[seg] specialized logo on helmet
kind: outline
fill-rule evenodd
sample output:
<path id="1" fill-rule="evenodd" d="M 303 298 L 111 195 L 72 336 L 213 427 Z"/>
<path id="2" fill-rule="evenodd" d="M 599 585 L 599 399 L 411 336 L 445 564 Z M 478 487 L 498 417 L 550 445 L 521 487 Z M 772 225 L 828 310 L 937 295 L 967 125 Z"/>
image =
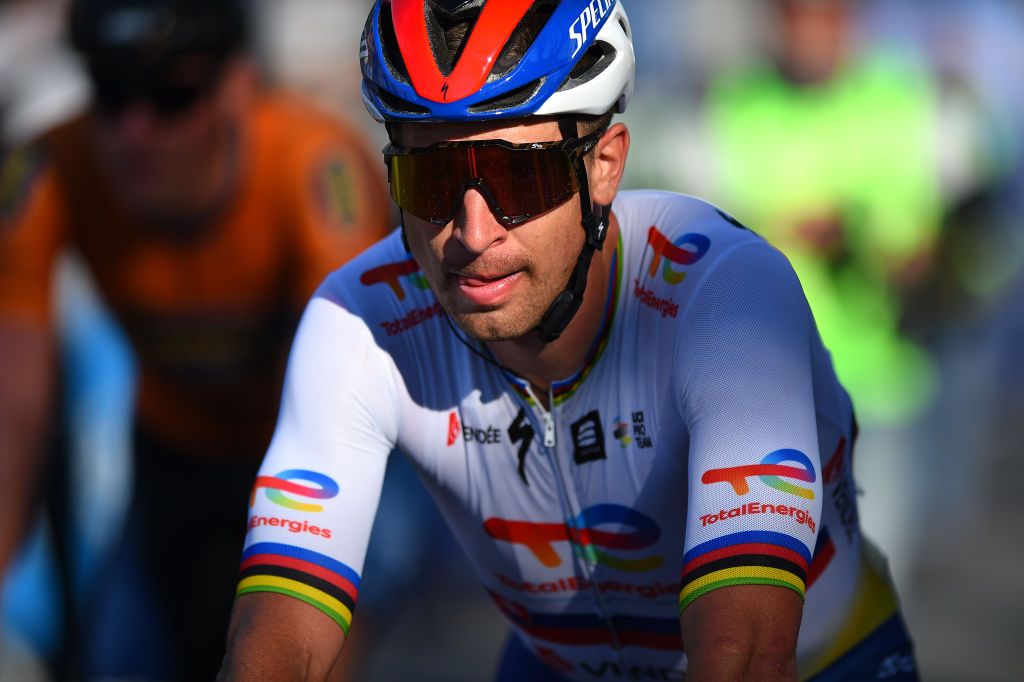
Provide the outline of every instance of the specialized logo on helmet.
<path id="1" fill-rule="evenodd" d="M 791 479 L 811 483 L 817 479 L 812 461 L 803 453 L 794 449 L 780 449 L 767 454 L 759 464 L 709 470 L 703 474 L 701 481 L 705 484 L 724 482 L 732 486 L 735 493 L 740 496 L 747 495 L 750 491 L 747 479 L 751 477 L 759 477 L 763 483 L 778 490 L 811 500 L 815 499 L 814 491 L 810 488 L 792 484 L 782 479 Z M 782 463 L 792 463 L 799 466 L 787 466 Z"/>
<path id="2" fill-rule="evenodd" d="M 574 59 L 587 43 L 590 35 L 599 31 L 605 20 L 610 14 L 617 0 L 593 0 L 586 6 L 577 19 L 571 26 L 569 30 L 569 36 L 575 45 L 572 55 Z"/>
<path id="3" fill-rule="evenodd" d="M 710 251 L 711 241 L 707 236 L 696 233 L 684 234 L 673 242 L 653 225 L 649 231 L 648 243 L 654 251 L 648 275 L 653 278 L 657 273 L 660 264 L 662 268 L 662 275 L 665 282 L 671 285 L 678 285 L 685 280 L 687 273 L 678 271 L 672 267 L 672 263 L 681 266 L 690 266 L 701 260 Z"/>

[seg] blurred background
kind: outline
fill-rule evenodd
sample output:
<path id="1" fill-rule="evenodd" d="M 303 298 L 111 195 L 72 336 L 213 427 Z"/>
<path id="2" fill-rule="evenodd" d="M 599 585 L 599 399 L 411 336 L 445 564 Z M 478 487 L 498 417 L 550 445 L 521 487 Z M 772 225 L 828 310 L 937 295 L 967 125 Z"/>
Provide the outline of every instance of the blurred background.
<path id="1" fill-rule="evenodd" d="M 862 431 L 855 462 L 862 524 L 888 555 L 926 681 L 1024 680 L 1024 500 L 1018 491 L 1024 476 L 1024 365 L 1018 358 L 1024 343 L 1024 2 L 1016 0 L 827 0 L 626 0 L 638 54 L 637 93 L 624 119 L 634 133 L 626 188 L 659 188 L 697 195 L 715 202 L 784 250 L 798 271 L 842 379 L 853 395 Z M 57 279 L 73 494 L 59 509 L 72 529 L 64 547 L 56 547 L 42 520 L 3 582 L 0 680 L 50 679 L 51 661 L 60 654 L 67 610 L 83 608 L 125 519 L 131 465 L 129 436 L 135 369 L 127 343 L 94 292 L 85 270 L 70 256 L 63 261 Z M 355 680 L 489 680 L 506 630 L 408 469 L 393 462 L 372 542 L 355 628 L 368 622 Z M 369 0 L 253 0 L 257 56 L 268 81 L 301 93 L 362 129 L 372 149 L 384 145 L 383 131 L 364 113 L 358 94 L 358 42 Z M 90 88 L 64 37 L 65 0 L 0 0 L 0 150 L 15 148 L 89 104 Z M 71 599 L 61 597 L 58 583 L 70 581 Z"/>

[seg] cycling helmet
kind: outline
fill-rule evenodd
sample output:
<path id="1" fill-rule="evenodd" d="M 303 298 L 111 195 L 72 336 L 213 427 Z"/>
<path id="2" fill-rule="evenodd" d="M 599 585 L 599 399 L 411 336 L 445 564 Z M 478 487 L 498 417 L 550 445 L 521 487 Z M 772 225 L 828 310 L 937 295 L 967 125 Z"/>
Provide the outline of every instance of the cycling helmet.
<path id="1" fill-rule="evenodd" d="M 376 0 L 367 22 L 361 45 L 363 97 L 368 110 L 378 121 L 468 121 L 532 116 L 597 115 L 624 111 L 633 90 L 635 61 L 628 18 L 619 0 Z M 448 45 L 445 32 L 462 23 L 468 29 L 461 45 Z"/>
<path id="2" fill-rule="evenodd" d="M 154 62 L 182 53 L 205 53 L 224 58 L 245 46 L 247 36 L 247 23 L 243 0 L 74 0 L 70 15 L 70 35 L 73 46 L 86 56 L 105 56 Z"/>

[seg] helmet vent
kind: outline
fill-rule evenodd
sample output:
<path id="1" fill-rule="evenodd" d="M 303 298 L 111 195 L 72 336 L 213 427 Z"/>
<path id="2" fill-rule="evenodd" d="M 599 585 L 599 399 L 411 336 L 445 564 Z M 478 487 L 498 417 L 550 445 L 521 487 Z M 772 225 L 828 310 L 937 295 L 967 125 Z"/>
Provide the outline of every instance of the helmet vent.
<path id="1" fill-rule="evenodd" d="M 380 34 L 379 38 L 384 58 L 389 69 L 395 79 L 404 84 L 410 84 L 411 80 L 399 47 L 395 31 L 391 3 L 381 3 L 380 10 L 379 30 Z"/>
<path id="2" fill-rule="evenodd" d="M 445 2 L 441 0 L 434 0 L 428 4 L 426 20 L 429 40 L 439 68 L 445 76 L 450 75 L 461 54 L 467 38 L 471 32 L 485 0 L 465 0 L 461 2 Z"/>
<path id="3" fill-rule="evenodd" d="M 533 5 L 513 32 L 496 61 L 488 80 L 492 82 L 505 76 L 516 67 L 549 21 L 558 5 L 554 0 L 540 0 Z"/>
<path id="4" fill-rule="evenodd" d="M 392 112 L 397 114 L 416 115 L 426 115 L 430 113 L 427 109 L 398 97 L 380 88 L 373 88 L 383 105 Z"/>
<path id="5" fill-rule="evenodd" d="M 541 78 L 524 86 L 495 98 L 482 102 L 469 108 L 471 113 L 493 113 L 518 107 L 529 101 L 543 86 L 545 79 Z"/>
<path id="6" fill-rule="evenodd" d="M 611 65 L 615 58 L 616 52 L 613 46 L 603 41 L 598 41 L 590 46 L 574 67 L 557 92 L 562 92 L 582 85 L 592 80 L 598 76 Z"/>

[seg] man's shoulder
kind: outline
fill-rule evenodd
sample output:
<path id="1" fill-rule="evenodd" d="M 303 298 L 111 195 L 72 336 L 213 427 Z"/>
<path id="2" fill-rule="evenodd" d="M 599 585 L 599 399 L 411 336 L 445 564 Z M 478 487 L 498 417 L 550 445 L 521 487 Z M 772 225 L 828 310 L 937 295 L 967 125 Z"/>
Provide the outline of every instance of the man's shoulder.
<path id="1" fill-rule="evenodd" d="M 0 225 L 15 223 L 38 187 L 51 180 L 60 177 L 85 179 L 95 174 L 94 160 L 91 154 L 87 154 L 84 116 L 79 115 L 54 127 L 35 138 L 14 146 L 0 154 Z M 63 192 L 76 189 L 75 183 L 53 183 L 51 190 Z"/>
<path id="2" fill-rule="evenodd" d="M 636 300 L 642 305 L 656 310 L 661 316 L 682 319 L 691 304 L 714 274 L 731 262 L 734 254 L 741 252 L 757 260 L 785 258 L 762 238 L 719 207 L 694 197 L 666 192 L 641 190 L 622 193 L 614 208 L 619 219 L 624 257 L 623 272 Z"/>
<path id="3" fill-rule="evenodd" d="M 417 262 L 405 248 L 400 230 L 396 230 L 388 236 L 330 275 L 317 291 L 316 296 L 335 303 L 363 321 L 381 347 L 391 352 L 403 347 L 403 343 L 421 343 L 431 332 L 431 328 L 440 323 L 444 314 Z"/>
<path id="4" fill-rule="evenodd" d="M 332 300 L 373 325 L 393 317 L 397 314 L 435 305 L 436 301 L 418 264 L 409 252 L 405 249 L 400 230 L 397 229 L 327 277 L 316 295 Z"/>
<path id="5" fill-rule="evenodd" d="M 695 197 L 668 192 L 651 190 L 637 190 L 621 193 L 613 207 L 619 222 L 622 239 L 628 257 L 635 261 L 634 267 L 646 266 L 652 276 L 659 270 L 668 284 L 680 284 L 686 276 L 685 271 L 705 270 L 714 266 L 724 256 L 737 247 L 748 244 L 761 244 L 770 249 L 764 240 L 723 209 Z"/>

